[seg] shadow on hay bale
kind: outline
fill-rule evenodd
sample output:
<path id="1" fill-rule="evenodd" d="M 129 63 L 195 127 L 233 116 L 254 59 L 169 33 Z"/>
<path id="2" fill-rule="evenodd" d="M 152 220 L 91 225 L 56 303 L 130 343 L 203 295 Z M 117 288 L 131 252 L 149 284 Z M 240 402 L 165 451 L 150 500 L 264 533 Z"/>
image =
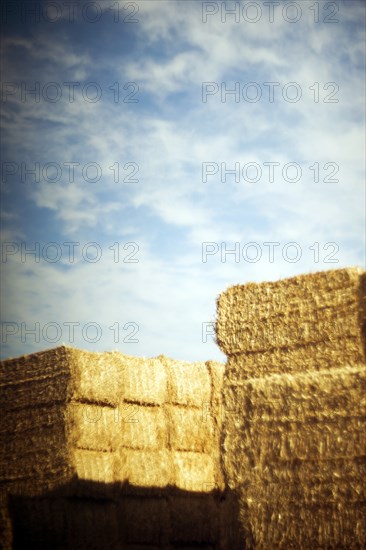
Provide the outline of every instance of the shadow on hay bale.
<path id="1" fill-rule="evenodd" d="M 108 484 L 77 480 L 78 491 L 75 495 L 75 482 L 68 483 L 55 490 L 49 491 L 35 497 L 28 497 L 21 495 L 8 495 L 8 510 L 13 533 L 13 542 L 12 546 L 15 550 L 29 548 L 60 550 L 69 549 L 118 549 L 135 550 L 178 549 L 235 550 L 243 547 L 243 534 L 239 532 L 238 516 L 239 512 L 238 501 L 232 491 L 213 491 L 209 493 L 200 493 L 181 490 L 171 486 L 164 488 L 141 488 L 127 484 Z"/>
<path id="2" fill-rule="evenodd" d="M 224 365 L 211 361 L 191 363 L 162 357 L 149 359 L 127 356 L 117 352 L 93 353 L 62 346 L 54 349 L 4 361 L 1 365 L 3 396 L 0 423 L 0 522 L 4 523 L 6 536 L 0 534 L 0 546 L 3 538 L 5 550 L 10 550 L 12 530 L 15 548 L 125 548 L 129 550 L 165 548 L 197 548 L 235 550 L 235 520 L 238 516 L 234 495 L 226 492 L 220 463 L 221 393 Z"/>

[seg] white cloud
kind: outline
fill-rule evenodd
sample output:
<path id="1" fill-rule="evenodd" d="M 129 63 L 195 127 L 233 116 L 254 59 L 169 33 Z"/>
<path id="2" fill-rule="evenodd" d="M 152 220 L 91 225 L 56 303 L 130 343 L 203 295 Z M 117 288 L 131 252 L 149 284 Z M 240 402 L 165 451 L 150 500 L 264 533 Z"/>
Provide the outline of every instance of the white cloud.
<path id="1" fill-rule="evenodd" d="M 227 285 L 252 280 L 272 280 L 297 273 L 350 265 L 363 261 L 362 241 L 358 235 L 364 224 L 364 135 L 364 81 L 358 63 L 362 49 L 360 37 L 349 30 L 363 10 L 354 2 L 351 10 L 341 9 L 342 22 L 336 25 L 312 24 L 312 13 L 304 9 L 304 21 L 292 25 L 280 19 L 269 25 L 264 18 L 257 24 L 222 23 L 219 16 L 202 23 L 201 3 L 140 2 L 136 35 L 140 37 L 139 48 L 149 47 L 141 58 L 116 54 L 105 58 L 102 65 L 63 38 L 42 34 L 33 41 L 19 37 L 8 40 L 7 71 L 13 80 L 21 80 L 20 64 L 11 65 L 11 46 L 25 50 L 29 64 L 26 79 L 35 67 L 44 67 L 43 78 L 81 80 L 105 71 L 121 82 L 136 80 L 140 86 L 139 105 L 115 104 L 105 96 L 99 103 L 90 104 L 78 94 L 73 104 L 64 99 L 57 104 L 21 102 L 18 97 L 10 98 L 3 122 L 9 148 L 26 162 L 98 162 L 103 169 L 103 178 L 94 185 L 81 180 L 80 169 L 74 182 L 26 185 L 23 200 L 37 207 L 46 240 L 48 228 L 41 212 L 51 213 L 61 239 L 99 239 L 105 250 L 103 261 L 93 264 L 84 263 L 35 264 L 14 259 L 5 265 L 7 318 L 32 322 L 96 321 L 104 327 L 106 337 L 93 347 L 79 339 L 74 345 L 103 349 L 116 347 L 110 327 L 114 322 L 137 322 L 141 328 L 139 344 L 120 346 L 127 353 L 146 355 L 164 353 L 187 359 L 222 357 L 213 343 L 201 341 L 202 323 L 214 319 L 216 297 Z M 202 162 L 239 164 L 278 161 L 282 167 L 289 162 L 299 162 L 305 174 L 301 182 L 291 183 L 278 176 L 274 182 L 236 183 L 229 175 L 226 183 L 211 179 L 204 184 L 201 179 Z M 201 254 L 202 242 L 227 243 L 228 249 L 235 243 L 279 241 L 282 245 L 296 240 L 304 251 L 299 263 L 286 262 L 280 253 L 273 264 L 264 256 L 258 263 L 235 262 L 232 254 L 222 263 L 220 251 L 203 264 Z M 219 93 L 202 103 L 201 86 L 204 81 L 227 83 L 228 88 L 235 83 L 280 81 L 279 96 L 270 104 L 265 93 L 258 103 L 235 102 L 230 95 L 223 104 Z M 141 256 L 139 264 L 113 264 L 108 246 L 129 240 L 139 243 Z M 315 263 L 309 246 L 318 241 L 321 246 L 333 240 L 340 245 L 339 264 Z M 339 183 L 314 183 L 309 165 L 333 162 L 340 164 Z M 138 183 L 114 182 L 110 165 L 134 162 L 139 166 Z M 298 81 L 304 95 L 298 103 L 284 102 L 281 93 L 284 82 Z M 324 103 L 324 83 L 335 82 L 339 85 L 338 104 Z M 5 239 L 26 240 L 24 228 L 14 231 L 15 219 L 6 218 Z M 309 86 L 319 81 L 321 100 L 316 104 Z M 163 233 L 169 246 L 165 252 L 156 242 Z M 169 237 L 169 231 L 180 234 L 179 241 Z M 342 57 L 346 51 L 350 65 Z"/>

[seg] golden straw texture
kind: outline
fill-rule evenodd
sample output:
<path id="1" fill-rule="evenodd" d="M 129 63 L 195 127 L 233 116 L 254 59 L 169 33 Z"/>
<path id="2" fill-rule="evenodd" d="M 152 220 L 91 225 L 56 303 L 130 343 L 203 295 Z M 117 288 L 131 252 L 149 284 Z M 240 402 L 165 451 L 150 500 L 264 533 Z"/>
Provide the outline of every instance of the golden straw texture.
<path id="1" fill-rule="evenodd" d="M 366 285 L 365 272 L 357 268 L 350 268 L 303 275 L 275 282 L 260 283 L 232 286 L 218 298 L 217 341 L 222 350 L 230 357 L 234 356 L 239 357 L 248 378 L 276 372 L 305 371 L 309 368 L 323 369 L 333 367 L 335 358 L 342 364 L 349 362 L 365 362 L 365 333 Z"/>
<path id="2" fill-rule="evenodd" d="M 223 386 L 224 418 L 222 430 L 222 459 L 226 482 L 239 497 L 240 521 L 244 535 L 243 548 L 268 549 L 348 548 L 357 549 L 366 547 L 366 491 L 365 487 L 366 469 L 366 373 L 365 352 L 366 302 L 365 271 L 353 268 L 299 276 L 274 283 L 239 285 L 230 288 L 218 299 L 217 341 L 228 356 Z"/>
<path id="3" fill-rule="evenodd" d="M 172 360 L 161 356 L 151 359 L 126 356 L 117 352 L 95 353 L 63 347 L 3 362 L 1 368 L 2 375 L 1 466 L 1 482 L 3 538 L 10 548 L 11 533 L 8 507 L 12 510 L 12 521 L 24 525 L 18 529 L 28 531 L 27 539 L 39 543 L 31 522 L 44 532 L 47 521 L 57 533 L 62 531 L 57 522 L 66 526 L 65 547 L 83 537 L 86 530 L 96 541 L 107 528 L 112 541 L 107 546 L 126 544 L 144 544 L 149 536 L 141 534 L 150 512 L 158 516 L 160 510 L 167 510 L 167 526 L 162 512 L 161 527 L 150 527 L 156 545 L 175 543 L 175 537 L 182 544 L 218 542 L 221 517 L 227 513 L 218 496 L 224 489 L 220 460 L 221 394 L 224 366 L 213 361 L 192 363 Z M 122 518 L 123 514 L 137 522 L 133 531 Z M 108 507 L 114 519 L 96 519 L 106 517 Z M 206 513 L 213 507 L 216 512 L 211 518 Z M 184 508 L 186 514 L 180 519 L 178 511 Z M 62 546 L 58 534 L 53 544 Z M 198 521 L 201 525 L 192 531 L 192 525 Z M 104 500 L 110 504 L 106 507 L 101 506 Z M 111 535 L 118 524 L 117 534 Z"/>
<path id="4" fill-rule="evenodd" d="M 225 470 L 230 487 L 237 490 L 240 495 L 241 520 L 253 538 L 254 548 L 278 547 L 283 548 L 364 548 L 366 543 L 365 516 L 366 490 L 365 486 L 366 470 L 365 454 L 366 446 L 366 365 L 358 365 L 292 375 L 274 375 L 246 380 L 241 383 L 227 384 L 225 391 L 225 407 L 230 412 L 226 414 L 223 445 Z"/>

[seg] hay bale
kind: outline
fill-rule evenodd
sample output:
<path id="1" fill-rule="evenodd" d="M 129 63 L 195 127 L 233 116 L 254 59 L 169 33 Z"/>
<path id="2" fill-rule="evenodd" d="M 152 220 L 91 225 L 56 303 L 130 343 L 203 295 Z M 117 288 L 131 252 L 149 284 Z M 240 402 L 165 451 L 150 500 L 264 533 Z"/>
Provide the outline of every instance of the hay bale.
<path id="1" fill-rule="evenodd" d="M 54 349 L 6 360 L 1 362 L 1 379 L 0 384 L 1 390 L 1 408 L 7 411 L 17 411 L 24 409 L 64 402 L 66 399 L 71 378 L 69 366 L 69 349 L 63 346 Z"/>
<path id="2" fill-rule="evenodd" d="M 131 358 L 123 355 L 117 352 L 93 353 L 71 348 L 67 348 L 68 352 L 68 365 L 71 374 L 71 378 L 69 388 L 69 392 L 76 401 L 81 401 L 117 407 L 119 400 L 125 377 L 125 370 Z"/>
<path id="3" fill-rule="evenodd" d="M 223 366 L 217 363 L 190 363 L 171 360 L 163 357 L 149 359 L 125 356 L 117 352 L 95 353 L 62 347 L 52 350 L 3 362 L 4 414 L 0 430 L 6 453 L 2 453 L 2 462 L 14 477 L 19 469 L 19 476 L 23 477 L 25 464 L 29 462 L 35 486 L 39 477 L 38 465 L 48 476 L 50 465 L 44 463 L 45 456 L 52 452 L 64 466 L 65 475 L 59 482 L 70 480 L 75 473 L 82 479 L 102 481 L 105 466 L 105 482 L 130 480 L 130 475 L 135 479 L 139 478 L 138 465 L 140 461 L 137 452 L 134 463 L 128 458 L 130 451 L 137 450 L 148 454 L 152 450 L 150 473 L 147 477 L 140 471 L 148 483 L 162 485 L 161 473 L 166 467 L 166 458 L 169 454 L 169 480 L 174 484 L 175 462 L 172 451 L 188 451 L 219 455 L 219 433 L 217 421 L 214 415 L 220 404 L 220 384 L 222 380 Z M 17 463 L 18 453 L 42 454 L 40 461 L 24 458 L 24 464 Z M 103 457 L 101 453 L 119 455 L 119 465 L 115 466 L 116 458 Z M 163 463 L 158 467 L 159 455 Z M 132 473 L 133 463 L 137 473 Z M 100 452 L 100 460 L 95 458 Z"/>
<path id="4" fill-rule="evenodd" d="M 169 543 L 169 529 L 170 523 L 169 510 L 167 498 L 162 497 L 138 496 L 131 496 L 120 499 L 119 504 L 118 520 L 122 529 L 123 535 L 123 541 L 128 544 L 146 544 L 158 546 Z"/>
<path id="5" fill-rule="evenodd" d="M 294 346 L 290 348 L 273 348 L 260 352 L 236 354 L 228 357 L 226 368 L 226 377 L 234 382 L 237 378 L 237 372 L 240 371 L 241 375 L 247 378 L 267 376 L 276 373 L 283 373 L 294 374 L 311 370 L 324 370 L 328 368 L 332 368 L 342 359 L 343 363 L 338 364 L 361 364 L 364 360 L 364 354 L 361 347 L 356 339 L 342 337 L 307 345 Z"/>
<path id="6" fill-rule="evenodd" d="M 133 449 L 121 448 L 117 458 L 119 466 L 117 470 L 117 478 L 127 482 L 131 485 L 137 487 L 158 487 L 162 488 L 167 486 L 173 482 L 173 478 L 171 452 L 167 449 L 155 451 L 148 449 L 146 451 Z"/>
<path id="7" fill-rule="evenodd" d="M 228 354 L 223 390 L 224 418 L 222 441 L 223 464 L 228 484 L 239 496 L 241 529 L 250 548 L 300 548 L 323 547 L 362 548 L 365 544 L 366 527 L 362 520 L 364 511 L 366 465 L 365 461 L 366 433 L 365 427 L 366 273 L 358 269 L 343 269 L 305 275 L 273 283 L 238 285 L 227 290 L 218 300 L 217 340 L 222 350 Z"/>
<path id="8" fill-rule="evenodd" d="M 202 362 L 191 363 L 184 361 L 175 361 L 167 358 L 163 358 L 163 363 L 167 368 L 169 375 L 169 396 L 168 401 L 172 404 L 190 406 L 194 406 L 201 408 L 203 403 L 211 401 L 212 393 L 210 372 L 207 364 Z"/>
<path id="9" fill-rule="evenodd" d="M 288 368 L 303 370 L 310 368 L 332 368 L 331 357 L 333 348 L 337 349 L 337 357 L 341 366 L 347 361 L 356 362 L 365 362 L 366 298 L 366 272 L 356 268 L 350 268 L 303 275 L 275 282 L 259 283 L 232 286 L 218 298 L 217 341 L 222 350 L 229 356 L 240 355 L 243 367 L 249 377 L 255 375 L 258 363 L 259 375 L 269 372 L 288 372 Z M 286 360 L 286 353 L 294 354 L 294 361 Z M 261 359 L 261 353 L 268 355 Z"/>
<path id="10" fill-rule="evenodd" d="M 125 496 L 147 498 L 149 492 L 166 491 L 166 499 L 179 489 L 207 495 L 224 488 L 220 460 L 220 432 L 221 388 L 224 366 L 216 362 L 198 363 L 179 362 L 163 357 L 149 359 L 125 356 L 117 352 L 95 353 L 62 347 L 2 363 L 4 399 L 0 435 L 3 445 L 1 456 L 1 485 L 5 487 L 2 512 L 6 518 L 7 495 L 17 495 L 28 500 L 28 509 L 33 499 L 43 498 L 46 491 L 60 491 L 56 499 L 77 497 L 74 513 L 65 512 L 69 529 L 83 533 L 79 523 L 82 517 L 88 533 L 93 533 L 96 508 L 87 503 L 88 499 L 118 499 L 122 487 L 127 487 Z M 34 521 L 44 530 L 38 512 L 32 519 L 29 511 L 29 522 Z M 149 506 L 140 512 L 146 524 Z M 139 539 L 131 535 L 131 544 L 144 544 Z M 28 517 L 28 512 L 18 514 L 19 522 Z M 35 500 L 37 510 L 48 505 Z M 134 517 L 135 511 L 130 509 L 130 516 Z M 168 540 L 168 530 L 163 536 Z M 35 540 L 40 539 L 35 531 Z"/>
<path id="11" fill-rule="evenodd" d="M 214 544 L 218 542 L 219 536 L 219 527 L 218 504 L 212 496 L 206 498 L 201 495 L 194 495 L 188 496 L 184 495 L 171 498 L 171 526 L 171 533 L 170 540 L 174 545 L 193 544 L 200 545 L 206 543 Z"/>
<path id="12" fill-rule="evenodd" d="M 120 387 L 121 396 L 123 400 L 129 403 L 135 403 L 143 405 L 160 405 L 166 402 L 168 398 L 167 391 L 167 372 L 165 366 L 160 358 L 149 359 L 124 356 L 124 362 L 123 381 Z"/>
<path id="13" fill-rule="evenodd" d="M 116 411 L 113 407 L 103 406 L 92 403 L 83 403 L 72 401 L 68 407 L 69 439 L 72 433 L 72 441 L 75 442 L 75 447 L 82 449 L 104 452 L 111 452 L 116 451 L 120 440 L 120 433 L 118 421 L 116 417 Z"/>
<path id="14" fill-rule="evenodd" d="M 9 506 L 13 527 L 13 543 L 12 548 L 36 548 L 42 549 L 55 548 L 60 549 L 68 547 L 67 542 L 67 528 L 64 502 L 60 499 L 37 497 L 28 498 L 26 497 L 17 496 L 10 499 Z"/>
<path id="15" fill-rule="evenodd" d="M 366 507 L 364 503 L 357 503 L 354 507 L 351 503 L 343 506 L 338 503 L 334 506 L 325 504 L 323 506 L 315 505 L 304 508 L 303 505 L 294 504 L 285 508 L 271 495 L 271 503 L 279 507 L 271 509 L 261 505 L 262 499 L 268 498 L 268 490 L 259 495 L 258 500 L 250 507 L 249 516 L 252 521 L 251 526 L 254 532 L 253 547 L 257 549 L 278 548 L 346 548 L 352 550 L 364 548 L 366 543 L 365 530 L 365 517 Z"/>
<path id="16" fill-rule="evenodd" d="M 68 389 L 71 378 L 70 370 L 68 366 L 68 350 L 63 347 L 52 350 L 1 362 L 1 407 L 2 413 L 0 421 L 0 482 L 5 492 L 33 494 L 39 494 L 69 479 L 73 469 L 68 459 L 67 429 L 65 424 L 68 396 Z"/>
<path id="17" fill-rule="evenodd" d="M 86 449 L 102 449 L 117 452 L 112 457 L 102 459 L 108 461 L 107 478 L 109 482 L 127 482 L 134 487 L 161 487 L 170 486 L 201 492 L 204 485 L 215 483 L 216 488 L 223 487 L 223 480 L 220 465 L 220 431 L 217 417 L 221 402 L 221 388 L 224 366 L 216 362 L 200 363 L 191 363 L 171 360 L 162 356 L 152 359 L 129 357 L 114 353 L 97 354 L 80 352 L 80 358 L 73 349 L 74 362 L 72 399 L 84 405 L 77 414 L 69 418 L 69 438 L 79 450 Z M 119 371 L 116 383 L 109 379 L 109 386 L 95 392 L 89 382 L 95 374 L 94 356 L 101 356 L 96 358 L 97 367 L 105 372 L 114 372 L 111 363 L 118 360 Z M 97 481 L 102 481 L 100 468 L 92 470 L 87 466 L 90 454 L 73 454 L 78 475 Z M 79 376 L 89 381 L 87 396 L 81 394 Z M 95 424 L 85 425 L 89 417 L 99 419 Z M 94 444 L 87 443 L 94 433 Z M 77 462 L 82 456 L 82 466 Z M 106 410 L 104 415 L 98 406 Z M 116 391 L 118 379 L 120 388 Z"/>
<path id="18" fill-rule="evenodd" d="M 70 449 L 70 461 L 73 466 L 74 476 L 70 481 L 76 486 L 75 491 L 79 480 L 96 482 L 102 484 L 113 484 L 118 477 L 120 472 L 118 456 L 117 452 L 106 452 L 97 450 L 78 448 Z"/>
<path id="19" fill-rule="evenodd" d="M 0 491 L 0 545 L 3 550 L 11 550 L 13 547 L 13 526 L 11 518 L 9 512 L 9 508 L 8 495 L 1 486 Z"/>
<path id="20" fill-rule="evenodd" d="M 225 420 L 223 440 L 223 462 L 229 486 L 240 494 L 241 521 L 244 529 L 251 531 L 255 548 L 277 547 L 281 548 L 318 547 L 360 548 L 364 546 L 366 529 L 362 519 L 365 509 L 366 493 L 365 489 L 366 465 L 365 459 L 366 437 L 365 415 L 366 407 L 366 371 L 365 364 L 290 375 L 276 374 L 260 378 L 245 379 L 237 370 L 237 383 L 229 382 L 224 386 Z"/>
<path id="21" fill-rule="evenodd" d="M 186 491 L 197 492 L 208 492 L 212 490 L 212 487 L 218 488 L 221 480 L 219 476 L 217 465 L 214 461 L 214 458 L 207 454 L 196 452 L 189 452 L 175 451 L 173 457 L 175 486 Z"/>
<path id="22" fill-rule="evenodd" d="M 138 449 L 146 451 L 156 451 L 167 447 L 168 439 L 169 435 L 168 420 L 163 407 L 143 406 L 135 405 L 125 409 L 120 416 L 117 424 L 119 436 L 120 446 L 132 449 Z"/>
<path id="23" fill-rule="evenodd" d="M 122 548 L 118 517 L 118 507 L 116 502 L 105 500 L 86 499 L 66 499 L 66 519 L 67 523 L 66 528 L 68 538 L 67 543 L 67 548 L 88 548 L 92 549 L 107 548 L 113 550 L 118 550 Z"/>
<path id="24" fill-rule="evenodd" d="M 212 423 L 205 421 L 201 408 L 189 408 L 172 406 L 170 411 L 171 427 L 170 441 L 172 447 L 178 451 L 190 451 L 210 454 L 214 446 L 214 427 Z"/>
<path id="25" fill-rule="evenodd" d="M 93 500 L 85 498 L 64 498 L 47 495 L 40 497 L 24 497 L 18 496 L 11 499 L 10 508 L 13 521 L 14 535 L 13 548 L 34 548 L 47 550 L 56 548 L 60 550 L 79 548 L 109 548 L 117 550 L 122 549 L 120 537 L 116 503 L 108 500 Z"/>

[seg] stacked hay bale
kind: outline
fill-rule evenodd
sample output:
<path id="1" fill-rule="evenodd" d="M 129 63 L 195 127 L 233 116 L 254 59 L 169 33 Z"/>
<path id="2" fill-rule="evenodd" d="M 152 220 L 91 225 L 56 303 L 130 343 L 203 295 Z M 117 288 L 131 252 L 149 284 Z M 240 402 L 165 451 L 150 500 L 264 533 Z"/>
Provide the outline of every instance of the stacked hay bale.
<path id="1" fill-rule="evenodd" d="M 366 447 L 365 296 L 365 273 L 357 269 L 344 269 L 301 276 L 273 283 L 251 284 L 229 288 L 218 300 L 217 341 L 228 356 L 223 391 L 225 415 L 222 438 L 223 464 L 228 485 L 239 494 L 241 524 L 245 533 L 246 542 L 243 548 L 362 548 L 366 546 L 365 451 Z"/>
<path id="2" fill-rule="evenodd" d="M 224 366 L 215 362 L 198 363 L 178 362 L 161 356 L 153 359 L 130 357 L 116 352 L 94 353 L 62 347 L 56 349 L 2 362 L 2 389 L 4 414 L 1 423 L 1 485 L 4 546 L 10 548 L 12 535 L 14 547 L 61 548 L 135 548 L 149 543 L 149 548 L 172 548 L 195 544 L 209 548 L 230 548 L 235 544 L 228 534 L 226 522 L 231 516 L 231 503 L 222 496 L 224 487 L 220 464 L 221 392 Z"/>
<path id="3" fill-rule="evenodd" d="M 68 389 L 70 381 L 70 372 L 64 347 L 50 351 L 3 362 L 1 366 L 0 399 L 1 406 L 0 429 L 0 547 L 7 549 L 12 547 L 12 535 L 13 527 L 9 512 L 9 495 L 35 495 L 44 493 L 69 480 L 72 475 L 72 467 L 68 459 L 68 446 L 64 420 L 68 401 Z"/>

